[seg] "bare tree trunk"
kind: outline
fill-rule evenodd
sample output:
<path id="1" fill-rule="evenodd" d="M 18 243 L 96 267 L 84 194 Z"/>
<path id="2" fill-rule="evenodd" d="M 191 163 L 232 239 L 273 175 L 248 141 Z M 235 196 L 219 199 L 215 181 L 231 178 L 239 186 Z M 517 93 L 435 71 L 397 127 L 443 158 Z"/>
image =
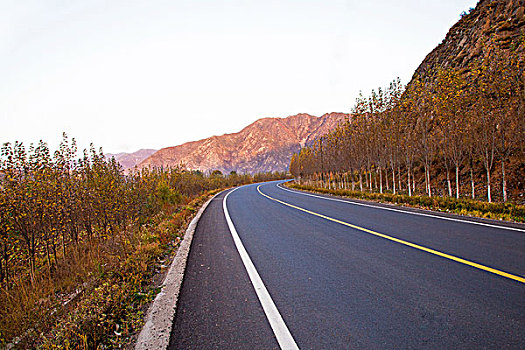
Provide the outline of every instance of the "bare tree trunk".
<path id="1" fill-rule="evenodd" d="M 425 184 L 425 191 L 428 196 L 429 189 L 428 180 L 427 172 L 427 170 L 426 166 L 424 170 Z"/>
<path id="2" fill-rule="evenodd" d="M 58 263 L 58 259 L 56 247 L 56 241 L 54 240 L 52 240 L 52 244 L 51 249 L 52 247 L 52 253 L 54 257 L 55 263 L 56 264 Z"/>
<path id="3" fill-rule="evenodd" d="M 379 185 L 381 195 L 383 193 L 383 189 L 382 174 L 382 169 L 383 168 L 379 167 L 379 181 L 380 187 Z"/>
<path id="4" fill-rule="evenodd" d="M 456 166 L 456 184 L 456 198 L 459 199 L 460 195 L 460 190 L 459 173 L 459 168 L 460 167 Z"/>
<path id="5" fill-rule="evenodd" d="M 392 168 L 392 179 L 393 183 L 392 181 L 393 194 L 396 194 L 396 190 L 395 175 L 395 170 L 393 166 Z"/>
<path id="6" fill-rule="evenodd" d="M 488 202 L 490 203 L 492 202 L 491 197 L 491 189 L 490 176 L 490 172 L 487 168 L 487 192 Z"/>
<path id="7" fill-rule="evenodd" d="M 46 253 L 46 257 L 48 268 L 48 276 L 49 280 L 51 280 L 52 268 L 51 264 L 52 264 L 50 256 L 50 249 L 48 240 L 46 238 L 46 245 L 45 243 Z"/>
<path id="8" fill-rule="evenodd" d="M 431 197 L 432 197 L 431 185 L 430 172 L 430 171 L 427 167 L 426 174 L 428 187 L 427 191 L 428 189 L 428 196 Z"/>
<path id="9" fill-rule="evenodd" d="M 503 159 L 502 162 L 502 182 L 503 200 L 504 202 L 508 202 L 506 201 L 508 200 L 507 195 L 506 181 L 505 174 L 505 163 Z"/>
<path id="10" fill-rule="evenodd" d="M 398 165 L 398 175 L 399 187 L 399 191 L 402 191 L 402 187 L 401 172 L 401 166 Z"/>
<path id="11" fill-rule="evenodd" d="M 408 168 L 407 175 L 407 184 L 408 192 L 409 196 L 412 196 L 411 181 L 410 183 L 411 178 L 410 174 L 412 169 Z"/>
<path id="12" fill-rule="evenodd" d="M 412 171 L 412 191 L 415 195 L 416 189 L 416 182 L 413 168 Z"/>
<path id="13" fill-rule="evenodd" d="M 473 170 L 472 165 L 471 163 L 470 171 L 471 189 L 471 193 L 472 199 L 475 199 L 475 184 L 473 174 Z"/>
<path id="14" fill-rule="evenodd" d="M 30 277 L 31 285 L 34 286 L 35 282 L 35 264 L 34 259 L 33 257 L 29 257 L 30 273 Z"/>
<path id="15" fill-rule="evenodd" d="M 360 191 L 363 192 L 363 185 L 362 176 L 362 172 L 360 169 L 359 174 L 359 179 Z"/>
<path id="16" fill-rule="evenodd" d="M 450 177 L 448 166 L 446 168 L 446 174 L 448 190 L 449 197 L 452 197 L 452 191 Z"/>

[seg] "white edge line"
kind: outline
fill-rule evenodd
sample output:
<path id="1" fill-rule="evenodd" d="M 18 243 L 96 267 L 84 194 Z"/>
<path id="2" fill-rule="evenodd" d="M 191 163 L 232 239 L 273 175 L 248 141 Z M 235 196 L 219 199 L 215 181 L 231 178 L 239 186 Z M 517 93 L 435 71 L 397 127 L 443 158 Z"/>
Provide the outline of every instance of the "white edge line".
<path id="1" fill-rule="evenodd" d="M 478 222 L 466 220 L 451 218 L 429 214 L 408 211 L 392 208 L 371 205 L 362 203 L 354 202 L 350 200 L 345 200 L 341 199 L 324 197 L 322 196 L 305 193 L 303 191 L 291 190 L 287 188 L 282 187 L 279 182 L 276 187 L 289 192 L 303 195 L 322 199 L 334 201 L 341 202 L 349 204 L 373 208 L 398 212 L 412 215 L 416 215 L 434 218 L 458 222 L 478 225 L 500 229 L 512 230 L 514 231 L 525 232 L 525 229 L 521 229 L 512 227 L 500 226 L 497 225 Z"/>
<path id="2" fill-rule="evenodd" d="M 227 207 L 226 201 L 228 196 L 233 192 L 239 188 L 239 186 L 225 195 L 223 202 L 223 208 L 230 232 L 232 236 L 237 249 L 246 269 L 261 304 L 272 329 L 282 350 L 287 350 L 299 349 L 295 341 L 278 310 L 256 269 L 243 244 L 230 217 Z"/>

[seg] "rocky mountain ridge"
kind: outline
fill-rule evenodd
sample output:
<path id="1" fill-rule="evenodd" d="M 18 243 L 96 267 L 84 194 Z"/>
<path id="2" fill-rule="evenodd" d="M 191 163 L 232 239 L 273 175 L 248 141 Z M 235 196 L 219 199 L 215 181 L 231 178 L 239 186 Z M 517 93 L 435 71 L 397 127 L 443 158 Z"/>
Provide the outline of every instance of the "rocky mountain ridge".
<path id="1" fill-rule="evenodd" d="M 334 112 L 318 117 L 303 113 L 283 118 L 262 118 L 247 126 L 239 132 L 220 136 L 214 136 L 202 140 L 185 143 L 177 146 L 164 148 L 156 152 L 140 163 L 139 167 L 177 166 L 183 164 L 185 168 L 207 172 L 213 170 L 219 170 L 224 173 L 235 171 L 239 173 L 250 173 L 276 171 L 286 171 L 290 161 L 291 155 L 305 145 L 311 144 L 319 137 L 334 128 L 337 124 L 349 119 L 349 114 L 339 113 Z"/>

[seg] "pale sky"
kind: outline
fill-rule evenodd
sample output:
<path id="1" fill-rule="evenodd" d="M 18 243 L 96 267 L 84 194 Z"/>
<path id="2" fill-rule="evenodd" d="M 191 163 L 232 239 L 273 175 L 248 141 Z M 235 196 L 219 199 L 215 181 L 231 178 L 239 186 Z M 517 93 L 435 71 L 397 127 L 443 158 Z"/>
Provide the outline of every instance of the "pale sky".
<path id="1" fill-rule="evenodd" d="M 162 148 L 225 133 L 236 132 L 261 117 L 284 117 L 303 112 L 318 116 L 330 112 L 349 112 L 360 90 L 367 95 L 373 87 L 385 86 L 398 75 L 406 84 L 425 56 L 443 40 L 449 28 L 459 20 L 461 12 L 476 6 L 477 0 L 400 0 L 396 1 L 324 0 L 237 1 L 131 0 L 0 0 L 0 143 L 22 141 L 27 144 L 42 139 L 55 149 L 64 131 L 77 139 L 82 149 L 92 142 L 106 152 L 132 152 L 142 148 Z"/>

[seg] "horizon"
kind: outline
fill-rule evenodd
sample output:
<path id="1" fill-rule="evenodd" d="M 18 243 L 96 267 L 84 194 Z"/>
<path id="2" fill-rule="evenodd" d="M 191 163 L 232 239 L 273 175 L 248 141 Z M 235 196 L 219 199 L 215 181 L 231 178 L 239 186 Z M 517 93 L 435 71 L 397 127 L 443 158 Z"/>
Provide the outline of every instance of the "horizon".
<path id="1" fill-rule="evenodd" d="M 161 149 L 220 135 L 234 133 L 261 118 L 283 118 L 301 113 L 319 116 L 335 111 L 349 113 L 359 92 L 368 93 L 371 89 L 386 85 L 398 76 L 406 85 L 423 59 L 440 43 L 462 12 L 476 6 L 477 1 L 467 0 L 446 1 L 436 4 L 408 0 L 398 4 L 381 1 L 364 4 L 351 1 L 336 1 L 329 4 L 314 0 L 305 5 L 295 1 L 246 4 L 234 1 L 217 3 L 205 1 L 198 5 L 157 1 L 145 4 L 104 3 L 100 1 L 87 4 L 80 2 L 67 3 L 21 4 L 14 2 L 3 6 L 6 17 L 4 35 L 0 35 L 0 73 L 4 78 L 0 88 L 0 117 L 3 127 L 0 142 L 37 143 L 41 138 L 52 150 L 58 146 L 63 131 L 76 140 L 80 151 L 91 143 L 109 153 L 131 153 L 141 149 Z"/>

